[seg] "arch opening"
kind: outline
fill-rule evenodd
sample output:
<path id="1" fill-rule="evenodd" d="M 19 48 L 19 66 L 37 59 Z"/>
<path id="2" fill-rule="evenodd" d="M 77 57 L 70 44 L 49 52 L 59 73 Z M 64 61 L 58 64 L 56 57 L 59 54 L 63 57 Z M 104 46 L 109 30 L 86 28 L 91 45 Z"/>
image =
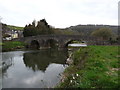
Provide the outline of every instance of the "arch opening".
<path id="1" fill-rule="evenodd" d="M 36 40 L 32 40 L 34 41 L 31 41 L 30 47 L 33 49 L 39 49 L 40 47 L 39 42 Z"/>
<path id="2" fill-rule="evenodd" d="M 68 40 L 66 44 L 65 42 L 65 47 L 68 47 L 70 43 L 71 44 L 86 44 L 87 46 L 87 43 L 83 40 L 69 40 L 69 42 Z"/>

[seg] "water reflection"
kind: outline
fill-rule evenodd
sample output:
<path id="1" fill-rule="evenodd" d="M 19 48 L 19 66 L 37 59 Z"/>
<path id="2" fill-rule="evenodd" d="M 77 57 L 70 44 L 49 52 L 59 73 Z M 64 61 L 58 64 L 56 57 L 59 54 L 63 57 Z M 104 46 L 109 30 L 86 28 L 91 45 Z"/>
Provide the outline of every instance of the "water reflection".
<path id="1" fill-rule="evenodd" d="M 19 56 L 23 55 L 19 53 L 21 52 L 17 53 L 19 54 L 11 52 L 10 51 L 9 54 L 5 54 L 8 53 L 8 52 L 7 52 L 5 53 L 2 53 L 2 68 L 1 66 L 3 76 L 7 76 L 7 71 L 9 68 L 10 67 L 14 65 L 14 57 L 15 55 Z"/>
<path id="2" fill-rule="evenodd" d="M 3 70 L 3 88 L 44 88 L 53 87 L 58 83 L 59 83 L 61 75 L 60 77 L 60 74 L 64 71 L 65 67 L 65 63 L 67 56 L 67 55 L 66 51 L 58 51 L 57 49 L 53 50 L 54 49 L 49 49 L 49 50 L 31 51 L 26 52 L 22 51 L 7 52 L 3 53 L 3 62 L 4 62 L 8 64 L 4 64 L 5 68 L 6 66 L 10 66 L 8 68 L 4 69 Z M 5 74 L 6 72 L 7 76 Z M 10 63 L 7 62 L 12 62 Z"/>
<path id="3" fill-rule="evenodd" d="M 67 53 L 64 51 L 59 51 L 56 49 L 48 49 L 47 51 L 45 50 L 38 51 L 36 52 L 24 53 L 24 59 L 23 57 L 24 63 L 26 66 L 27 67 L 32 68 L 34 71 L 39 70 L 45 71 L 48 66 L 50 63 L 63 64 L 64 66 L 65 62 L 65 61 L 67 57 Z"/>

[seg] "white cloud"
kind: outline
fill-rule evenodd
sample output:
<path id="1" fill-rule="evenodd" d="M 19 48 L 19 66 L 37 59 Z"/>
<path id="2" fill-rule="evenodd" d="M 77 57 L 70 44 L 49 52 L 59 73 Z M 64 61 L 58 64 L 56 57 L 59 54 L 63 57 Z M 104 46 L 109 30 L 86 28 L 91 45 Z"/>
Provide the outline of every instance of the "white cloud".
<path id="1" fill-rule="evenodd" d="M 118 0 L 0 0 L 0 15 L 3 19 L 2 20 L 4 23 L 11 24 L 19 26 L 25 26 L 25 24 L 31 23 L 33 19 L 39 20 L 43 18 L 46 18 L 47 22 L 51 25 L 57 27 L 67 27 L 72 25 L 83 24 L 104 24 L 117 25 L 118 23 L 117 18 L 118 20 Z"/>

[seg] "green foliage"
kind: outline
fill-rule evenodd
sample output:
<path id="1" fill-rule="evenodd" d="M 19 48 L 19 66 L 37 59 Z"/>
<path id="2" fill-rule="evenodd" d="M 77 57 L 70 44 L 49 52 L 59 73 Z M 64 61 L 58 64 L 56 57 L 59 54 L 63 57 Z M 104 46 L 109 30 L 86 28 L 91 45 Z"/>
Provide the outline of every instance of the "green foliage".
<path id="1" fill-rule="evenodd" d="M 15 26 L 11 25 L 7 25 L 8 28 L 10 28 L 10 30 L 23 30 L 23 27 Z"/>
<path id="2" fill-rule="evenodd" d="M 2 27 L 3 31 L 8 30 L 23 30 L 23 27 L 16 26 L 4 24 L 2 22 Z"/>
<path id="3" fill-rule="evenodd" d="M 42 35 L 53 34 L 54 32 L 50 26 L 48 24 L 45 19 L 43 19 L 39 21 L 38 21 L 36 26 L 36 21 L 35 20 L 31 23 L 33 24 L 26 25 L 24 28 L 24 29 L 23 33 L 24 37 L 31 36 Z"/>
<path id="4" fill-rule="evenodd" d="M 54 32 L 54 34 L 61 35 L 78 35 L 79 33 L 78 32 L 65 28 L 67 29 L 54 28 L 52 28 Z"/>
<path id="5" fill-rule="evenodd" d="M 103 38 L 103 40 L 107 40 L 111 37 L 113 37 L 113 34 L 111 29 L 107 28 L 101 28 L 99 29 L 98 29 L 92 32 L 91 35 L 94 36 Z"/>
<path id="6" fill-rule="evenodd" d="M 73 55 L 73 64 L 79 66 L 78 64 L 80 64 L 82 60 L 86 58 L 87 57 L 88 49 L 89 48 L 83 47 L 85 48 L 80 48 L 79 50 L 74 52 Z"/>
<path id="7" fill-rule="evenodd" d="M 80 35 L 90 36 L 93 31 L 94 33 L 94 31 L 99 29 L 100 28 L 110 28 L 115 35 L 118 35 L 118 26 L 104 25 L 97 25 L 91 24 L 93 25 L 78 25 L 69 27 L 70 30 L 71 28 L 71 30 L 76 32 L 77 30 L 77 33 L 80 33 Z"/>
<path id="8" fill-rule="evenodd" d="M 81 48 L 77 51 L 75 51 L 73 55 L 74 63 L 76 63 L 66 69 L 64 75 L 68 74 L 67 75 L 69 76 L 66 76 L 65 82 L 64 82 L 59 86 L 65 88 L 71 87 L 74 88 L 100 88 L 98 89 L 107 88 L 118 88 L 119 86 L 118 79 L 120 79 L 118 76 L 119 71 L 118 62 L 118 58 L 120 58 L 120 55 L 118 53 L 118 46 L 88 46 L 88 48 L 87 49 L 83 48 Z M 82 59 L 80 59 L 86 55 L 82 55 L 87 51 L 88 53 L 88 57 L 84 59 L 83 60 L 87 59 L 86 60 L 86 62 L 84 64 L 84 68 L 80 69 L 76 67 L 80 66 L 80 64 L 79 64 Z M 78 76 L 75 75 L 78 74 Z M 73 78 L 74 76 L 74 80 Z M 72 79 L 72 83 L 71 81 Z"/>
<path id="9" fill-rule="evenodd" d="M 7 24 L 3 24 L 2 22 L 2 29 L 3 31 L 7 30 L 11 30 L 7 27 Z"/>
<path id="10" fill-rule="evenodd" d="M 86 66 L 84 70 L 85 72 L 78 71 L 80 75 L 81 75 L 83 79 L 80 79 L 82 83 L 83 82 L 89 82 L 90 84 L 89 88 L 95 87 L 96 88 L 117 88 L 118 86 L 118 71 L 115 71 L 111 70 L 115 68 L 116 68 L 116 70 L 118 69 L 118 60 L 116 56 L 118 55 L 118 47 L 116 46 L 90 46 L 91 49 L 89 53 L 89 57 L 86 63 Z M 85 85 L 81 83 L 77 86 L 80 87 L 84 88 L 86 87 L 82 85 Z"/>
<path id="11" fill-rule="evenodd" d="M 107 40 L 111 37 L 113 37 L 113 33 L 112 33 L 111 29 L 107 28 L 101 28 L 99 29 L 98 29 L 92 32 L 91 35 L 96 37 L 100 37 L 104 39 L 105 40 Z"/>
<path id="12" fill-rule="evenodd" d="M 0 46 L 4 44 L 2 43 L 0 43 Z"/>
<path id="13" fill-rule="evenodd" d="M 2 51 L 10 51 L 11 50 L 23 48 L 25 44 L 23 42 L 13 41 L 8 41 L 3 43 L 2 44 Z"/>

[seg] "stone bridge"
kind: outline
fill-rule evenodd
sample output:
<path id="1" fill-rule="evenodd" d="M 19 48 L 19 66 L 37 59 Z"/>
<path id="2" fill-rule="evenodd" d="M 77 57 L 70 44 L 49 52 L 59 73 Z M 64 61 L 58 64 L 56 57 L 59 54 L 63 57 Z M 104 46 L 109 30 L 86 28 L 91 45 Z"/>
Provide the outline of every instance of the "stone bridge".
<path id="1" fill-rule="evenodd" d="M 85 36 L 84 37 L 79 35 L 39 35 L 37 36 L 25 37 L 17 39 L 17 41 L 21 41 L 27 44 L 29 48 L 30 47 L 35 46 L 38 48 L 45 47 L 50 47 L 50 44 L 54 42 L 54 44 L 55 42 L 57 46 L 58 44 L 58 47 L 66 47 L 71 41 L 75 40 L 84 42 L 88 45 L 99 45 L 100 43 L 100 45 L 104 43 L 102 42 L 101 41 L 101 40 L 97 38 L 93 37 L 89 37 Z"/>

